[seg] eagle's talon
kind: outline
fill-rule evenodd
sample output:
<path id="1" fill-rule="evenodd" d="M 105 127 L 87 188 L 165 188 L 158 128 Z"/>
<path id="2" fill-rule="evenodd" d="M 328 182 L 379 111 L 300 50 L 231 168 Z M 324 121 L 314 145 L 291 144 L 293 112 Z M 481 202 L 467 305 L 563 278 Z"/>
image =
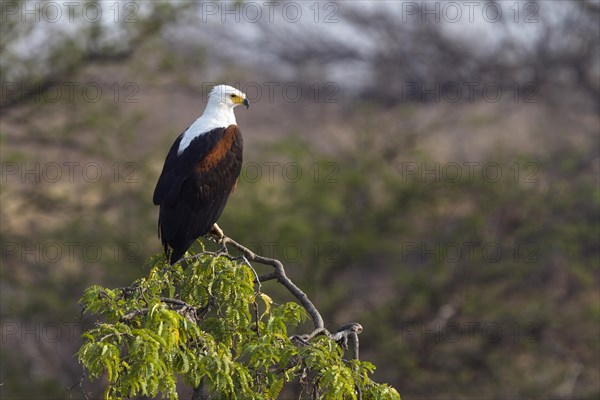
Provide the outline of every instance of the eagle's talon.
<path id="1" fill-rule="evenodd" d="M 216 237 L 215 243 L 222 245 L 221 246 L 217 252 L 218 253 L 228 253 L 228 249 L 227 248 L 224 240 L 225 236 L 223 230 L 215 223 L 212 227 L 210 232 L 209 233 L 214 236 Z"/>
<path id="2" fill-rule="evenodd" d="M 214 223 L 209 233 L 213 235 L 217 236 L 218 242 L 221 243 L 222 243 L 225 236 L 223 230 L 215 223 Z"/>

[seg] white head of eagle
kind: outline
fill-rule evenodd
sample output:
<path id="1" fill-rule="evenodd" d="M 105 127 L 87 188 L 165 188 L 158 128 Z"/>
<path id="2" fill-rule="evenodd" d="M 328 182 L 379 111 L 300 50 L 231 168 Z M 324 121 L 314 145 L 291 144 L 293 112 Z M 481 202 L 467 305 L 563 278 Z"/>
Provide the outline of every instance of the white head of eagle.
<path id="1" fill-rule="evenodd" d="M 241 133 L 236 123 L 234 108 L 241 104 L 248 108 L 249 104 L 245 94 L 231 86 L 219 85 L 214 87 L 208 96 L 208 101 L 204 113 L 175 140 L 167 156 L 155 189 L 153 199 L 154 204 L 160 206 L 158 226 L 159 234 L 165 253 L 171 264 L 176 263 L 196 239 L 209 232 L 222 213 L 229 196 L 235 189 L 241 169 L 243 144 Z"/>

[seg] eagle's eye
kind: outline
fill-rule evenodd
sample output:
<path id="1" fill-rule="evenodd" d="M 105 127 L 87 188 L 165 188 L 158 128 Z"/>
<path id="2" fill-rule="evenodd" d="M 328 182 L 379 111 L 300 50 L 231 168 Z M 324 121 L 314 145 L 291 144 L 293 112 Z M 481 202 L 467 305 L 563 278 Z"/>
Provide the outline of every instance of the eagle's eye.
<path id="1" fill-rule="evenodd" d="M 231 94 L 230 96 L 232 99 L 236 97 L 236 95 L 235 94 Z"/>

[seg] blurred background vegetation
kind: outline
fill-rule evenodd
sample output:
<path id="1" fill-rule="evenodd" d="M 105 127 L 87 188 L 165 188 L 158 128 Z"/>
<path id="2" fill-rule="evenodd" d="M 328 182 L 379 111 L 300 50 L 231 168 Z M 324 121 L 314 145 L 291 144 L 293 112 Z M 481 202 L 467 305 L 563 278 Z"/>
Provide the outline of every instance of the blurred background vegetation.
<path id="1" fill-rule="evenodd" d="M 283 259 L 290 275 L 320 308 L 331 330 L 353 320 L 362 324 L 361 357 L 378 366 L 374 379 L 394 385 L 404 398 L 492 398 L 595 399 L 600 393 L 599 203 L 600 3 L 592 1 L 427 2 L 133 2 L 82 2 L 78 3 L 2 1 L 0 32 L 1 125 L 1 354 L 0 393 L 3 398 L 64 398 L 83 373 L 74 356 L 82 329 L 94 322 L 81 319 L 77 301 L 88 285 L 123 286 L 146 273 L 143 260 L 160 251 L 151 194 L 171 142 L 201 113 L 210 83 L 226 82 L 248 92 L 251 109 L 236 111 L 245 140 L 245 163 L 241 181 L 219 223 L 227 234 L 256 251 Z M 282 302 L 286 295 L 273 282 L 262 288 Z M 102 381 L 84 387 L 99 398 Z"/>

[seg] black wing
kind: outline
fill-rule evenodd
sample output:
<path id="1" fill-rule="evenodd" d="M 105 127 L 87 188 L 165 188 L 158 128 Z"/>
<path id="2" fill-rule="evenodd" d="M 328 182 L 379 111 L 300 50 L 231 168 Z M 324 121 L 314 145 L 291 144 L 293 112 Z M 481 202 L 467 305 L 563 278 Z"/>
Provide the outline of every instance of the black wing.
<path id="1" fill-rule="evenodd" d="M 179 192 L 184 181 L 188 178 L 192 171 L 194 164 L 199 160 L 203 159 L 217 142 L 224 132 L 225 127 L 215 129 L 193 140 L 181 155 L 177 155 L 180 143 L 187 129 L 175 140 L 168 153 L 164 165 L 153 194 L 153 201 L 154 205 L 162 205 L 165 201 L 169 204 L 172 204 Z"/>
<path id="2" fill-rule="evenodd" d="M 177 151 L 181 137 L 173 144 L 154 193 L 154 203 L 160 205 L 159 222 L 159 233 L 167 256 L 170 246 L 173 250 L 170 259 L 171 264 L 177 261 L 197 238 L 207 233 L 220 216 L 241 172 L 243 143 L 241 133 L 234 124 L 226 128 L 216 129 L 193 140 L 183 153 L 177 157 Z"/>

